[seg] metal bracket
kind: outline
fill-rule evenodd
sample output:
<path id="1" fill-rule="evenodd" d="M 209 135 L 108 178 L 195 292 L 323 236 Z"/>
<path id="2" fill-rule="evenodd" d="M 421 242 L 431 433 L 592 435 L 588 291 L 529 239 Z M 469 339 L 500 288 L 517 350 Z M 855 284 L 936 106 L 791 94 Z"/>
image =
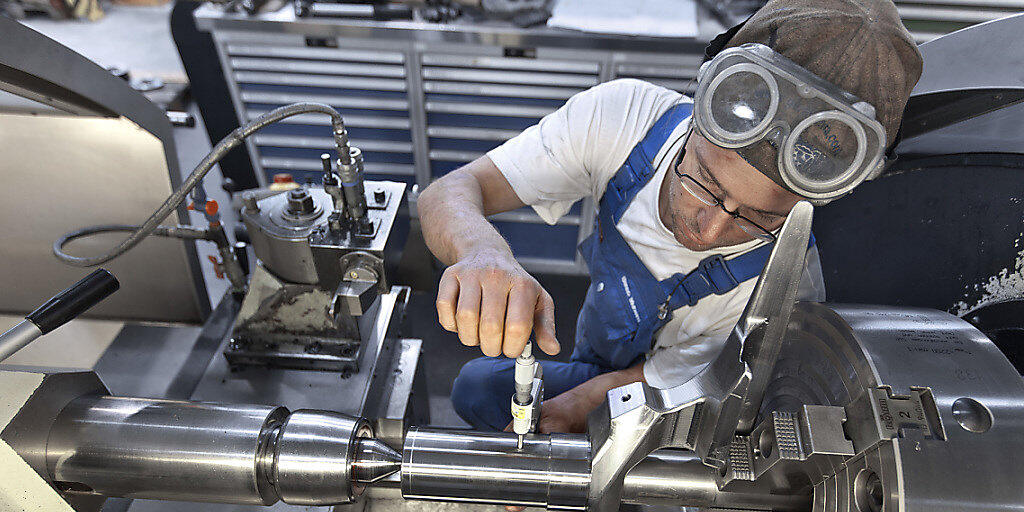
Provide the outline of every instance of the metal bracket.
<path id="1" fill-rule="evenodd" d="M 944 441 L 947 439 L 931 389 L 927 388 L 912 388 L 908 396 L 894 395 L 892 389 L 888 385 L 869 390 L 874 421 L 880 439 L 892 439 L 896 437 L 902 437 L 901 430 L 907 428 L 914 428 L 921 429 L 927 437 Z"/>

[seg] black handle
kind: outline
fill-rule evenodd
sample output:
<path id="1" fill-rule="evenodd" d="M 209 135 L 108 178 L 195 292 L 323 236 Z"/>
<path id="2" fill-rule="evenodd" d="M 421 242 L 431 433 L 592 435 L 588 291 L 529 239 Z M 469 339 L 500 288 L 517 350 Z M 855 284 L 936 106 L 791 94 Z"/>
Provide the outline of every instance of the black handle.
<path id="1" fill-rule="evenodd" d="M 113 275 L 104 269 L 98 269 L 67 289 L 53 297 L 26 317 L 38 327 L 44 335 L 83 313 L 119 289 L 119 283 Z"/>

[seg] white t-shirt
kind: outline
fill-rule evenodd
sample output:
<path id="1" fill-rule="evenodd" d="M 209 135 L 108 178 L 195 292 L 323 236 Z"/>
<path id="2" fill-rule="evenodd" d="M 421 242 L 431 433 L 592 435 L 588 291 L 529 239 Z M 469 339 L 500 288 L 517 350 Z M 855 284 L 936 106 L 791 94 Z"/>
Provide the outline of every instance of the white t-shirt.
<path id="1" fill-rule="evenodd" d="M 677 103 L 692 101 L 679 93 L 638 80 L 624 79 L 602 84 L 573 96 L 565 105 L 519 135 L 487 154 L 522 201 L 533 207 L 544 220 L 552 224 L 569 211 L 573 203 L 587 196 L 600 199 L 608 183 L 634 148 L 663 113 Z M 651 386 L 663 388 L 681 384 L 696 374 L 719 353 L 752 293 L 756 279 L 749 279 L 723 295 L 709 295 L 692 307 L 684 306 L 674 311 L 672 318 L 656 335 L 657 339 L 644 364 L 644 377 Z M 688 119 L 676 127 L 654 161 L 657 168 L 655 175 L 636 195 L 617 226 L 623 238 L 656 279 L 663 280 L 677 273 L 691 272 L 700 261 L 716 252 L 728 258 L 749 250 L 764 242 L 754 241 L 704 252 L 692 251 L 679 244 L 660 219 L 658 207 L 660 185 L 683 141 L 690 124 Z M 824 300 L 824 286 L 816 249 L 809 252 L 801 285 L 801 300 Z"/>

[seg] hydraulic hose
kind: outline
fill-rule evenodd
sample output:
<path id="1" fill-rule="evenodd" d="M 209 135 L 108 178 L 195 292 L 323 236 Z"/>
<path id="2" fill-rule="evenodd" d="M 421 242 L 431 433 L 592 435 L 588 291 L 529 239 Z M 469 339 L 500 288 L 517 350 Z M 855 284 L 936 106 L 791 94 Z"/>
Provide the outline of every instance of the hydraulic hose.
<path id="1" fill-rule="evenodd" d="M 73 240 L 90 236 L 101 233 L 116 232 L 134 232 L 140 229 L 140 225 L 115 224 L 90 226 L 66 233 L 57 239 L 53 245 L 53 252 L 59 259 L 76 258 L 66 253 L 63 249 L 66 244 Z M 207 233 L 201 229 L 182 226 L 158 226 L 149 234 L 153 236 L 161 236 L 185 239 L 208 239 Z"/>
<path id="2" fill-rule="evenodd" d="M 123 254 L 134 247 L 144 239 L 157 231 L 158 227 L 201 181 L 217 162 L 245 139 L 266 126 L 292 116 L 309 113 L 322 113 L 331 116 L 333 133 L 339 156 L 344 161 L 350 158 L 347 135 L 342 117 L 335 109 L 327 105 L 318 103 L 297 103 L 275 109 L 234 130 L 214 147 L 193 170 L 184 181 L 143 224 L 135 228 L 129 236 L 108 252 L 97 256 L 83 257 L 69 255 L 63 251 L 63 246 L 70 240 L 97 233 L 115 231 L 128 231 L 132 226 L 119 225 L 89 227 L 66 234 L 56 241 L 53 249 L 56 257 L 67 264 L 80 267 L 88 267 L 103 264 Z M 169 233 L 163 236 L 177 236 Z"/>

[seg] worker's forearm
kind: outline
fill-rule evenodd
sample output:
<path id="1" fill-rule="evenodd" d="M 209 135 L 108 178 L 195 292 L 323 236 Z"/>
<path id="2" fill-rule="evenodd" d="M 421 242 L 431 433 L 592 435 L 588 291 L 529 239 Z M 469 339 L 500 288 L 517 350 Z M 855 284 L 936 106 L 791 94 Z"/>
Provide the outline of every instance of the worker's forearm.
<path id="1" fill-rule="evenodd" d="M 632 383 L 643 381 L 643 362 L 632 367 L 622 370 L 607 373 L 599 375 L 570 390 L 573 400 L 579 404 L 581 412 L 585 415 L 596 408 L 604 402 L 608 391 L 612 389 Z"/>
<path id="2" fill-rule="evenodd" d="M 578 397 L 586 406 L 588 412 L 596 408 L 605 401 L 607 393 L 609 390 L 635 382 L 640 382 L 644 380 L 643 373 L 643 362 L 632 367 L 596 376 L 579 387 L 581 395 Z"/>
<path id="3" fill-rule="evenodd" d="M 599 375 L 561 394 L 544 401 L 541 407 L 541 416 L 538 429 L 543 433 L 559 432 L 576 433 L 586 432 L 587 424 L 587 415 L 603 403 L 609 390 L 635 382 L 643 381 L 643 363 L 630 368 Z"/>
<path id="4" fill-rule="evenodd" d="M 433 254 L 446 265 L 451 265 L 473 253 L 492 250 L 512 256 L 511 248 L 485 217 L 483 201 L 480 185 L 472 175 L 464 174 L 451 174 L 436 181 L 421 193 L 418 205 L 422 231 L 426 242 Z"/>

